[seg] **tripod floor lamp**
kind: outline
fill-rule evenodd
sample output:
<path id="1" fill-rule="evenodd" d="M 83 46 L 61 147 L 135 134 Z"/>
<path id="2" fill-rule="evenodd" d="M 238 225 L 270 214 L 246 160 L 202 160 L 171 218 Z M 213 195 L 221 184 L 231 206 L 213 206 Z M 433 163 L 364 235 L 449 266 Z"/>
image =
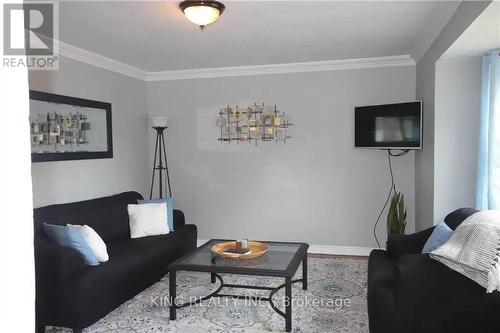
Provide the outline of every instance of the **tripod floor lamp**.
<path id="1" fill-rule="evenodd" d="M 163 198 L 164 189 L 167 197 L 172 197 L 168 166 L 167 160 L 166 147 L 164 137 L 164 131 L 167 127 L 168 117 L 162 116 L 149 116 L 153 127 L 156 131 L 155 149 L 154 156 L 150 194 L 150 200 L 153 196 L 153 188 L 155 184 L 155 176 L 158 172 L 158 192 L 159 198 Z"/>

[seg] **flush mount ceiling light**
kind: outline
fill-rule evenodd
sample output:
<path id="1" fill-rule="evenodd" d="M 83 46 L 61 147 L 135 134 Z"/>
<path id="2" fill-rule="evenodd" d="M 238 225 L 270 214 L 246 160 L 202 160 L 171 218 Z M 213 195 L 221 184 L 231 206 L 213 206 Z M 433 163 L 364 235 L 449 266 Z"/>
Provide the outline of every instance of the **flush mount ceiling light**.
<path id="1" fill-rule="evenodd" d="M 197 25 L 202 29 L 207 25 L 214 23 L 224 11 L 225 7 L 221 2 L 208 0 L 204 1 L 184 0 L 179 5 L 180 8 L 186 16 L 188 20 Z"/>

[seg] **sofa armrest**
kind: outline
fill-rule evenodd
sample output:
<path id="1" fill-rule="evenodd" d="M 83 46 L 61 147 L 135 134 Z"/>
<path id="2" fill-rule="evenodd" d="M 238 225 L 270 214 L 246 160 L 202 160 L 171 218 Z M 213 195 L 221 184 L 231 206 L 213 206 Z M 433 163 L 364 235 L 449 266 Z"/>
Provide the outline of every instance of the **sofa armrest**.
<path id="1" fill-rule="evenodd" d="M 394 316 L 395 302 L 394 295 L 398 270 L 395 262 L 385 250 L 373 250 L 370 254 L 368 264 L 368 293 L 367 297 L 368 307 L 369 329 L 370 333 L 393 333 Z"/>
<path id="2" fill-rule="evenodd" d="M 185 218 L 184 214 L 181 210 L 175 209 L 174 208 L 173 215 L 173 220 L 174 230 L 177 230 L 183 228 L 185 225 Z"/>
<path id="3" fill-rule="evenodd" d="M 72 248 L 62 246 L 52 242 L 41 239 L 37 239 L 35 242 L 35 262 L 37 282 L 44 283 L 56 283 L 64 281 L 71 276 L 76 273 L 84 270 L 86 266 L 82 256 L 78 251 Z"/>
<path id="4" fill-rule="evenodd" d="M 64 247 L 55 243 L 39 238 L 35 238 L 34 244 L 35 256 L 36 288 L 36 309 L 37 325 L 45 325 L 54 318 L 57 318 L 61 304 L 64 304 L 65 296 L 64 290 L 67 285 L 70 278 L 82 271 L 86 268 L 82 255 L 72 248 L 68 247 Z"/>
<path id="5" fill-rule="evenodd" d="M 432 227 L 413 234 L 405 235 L 399 235 L 393 234 L 389 235 L 387 242 L 387 251 L 392 258 L 397 258 L 405 254 L 417 254 L 421 253 L 425 243 L 433 231 L 434 227 Z"/>

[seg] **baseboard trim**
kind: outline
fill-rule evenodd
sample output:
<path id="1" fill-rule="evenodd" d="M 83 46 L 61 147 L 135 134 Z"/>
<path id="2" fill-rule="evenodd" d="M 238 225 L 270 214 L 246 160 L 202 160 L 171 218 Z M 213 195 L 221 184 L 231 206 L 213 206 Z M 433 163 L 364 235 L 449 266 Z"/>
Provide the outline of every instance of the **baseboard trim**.
<path id="1" fill-rule="evenodd" d="M 307 253 L 322 254 L 338 255 L 355 256 L 368 256 L 374 248 L 366 247 L 342 246 L 321 245 L 311 244 Z"/>
<path id="2" fill-rule="evenodd" d="M 368 247 L 341 246 L 311 244 L 307 253 L 318 254 L 338 255 L 353 256 L 368 256 L 374 248 Z M 209 240 L 201 239 L 196 240 L 199 247 Z"/>

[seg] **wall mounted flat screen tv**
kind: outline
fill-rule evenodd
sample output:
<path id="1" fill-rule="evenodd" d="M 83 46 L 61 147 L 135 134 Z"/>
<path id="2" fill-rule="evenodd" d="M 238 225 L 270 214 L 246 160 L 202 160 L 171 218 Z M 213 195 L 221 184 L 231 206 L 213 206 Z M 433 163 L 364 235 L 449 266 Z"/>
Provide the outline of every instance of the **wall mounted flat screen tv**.
<path id="1" fill-rule="evenodd" d="M 422 149 L 422 104 L 420 101 L 412 102 L 392 104 L 355 107 L 355 148 L 361 148 L 414 150 L 413 149 Z"/>

